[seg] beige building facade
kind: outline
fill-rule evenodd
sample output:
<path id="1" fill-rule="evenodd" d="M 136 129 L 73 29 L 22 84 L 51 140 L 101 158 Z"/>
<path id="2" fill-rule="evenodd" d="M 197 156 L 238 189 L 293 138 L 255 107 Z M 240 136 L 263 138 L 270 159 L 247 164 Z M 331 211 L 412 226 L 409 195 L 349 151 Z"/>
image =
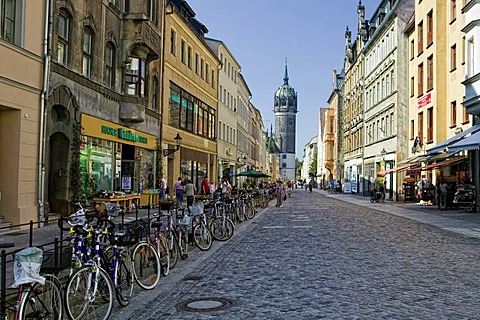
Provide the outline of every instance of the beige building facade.
<path id="1" fill-rule="evenodd" d="M 43 124 L 43 109 L 45 105 L 44 84 L 46 57 L 46 50 L 44 46 L 46 22 L 46 1 L 8 1 L 3 4 L 7 12 L 13 16 L 1 15 L 0 28 L 0 55 L 4 63 L 0 64 L 0 215 L 4 217 L 5 222 L 17 224 L 32 220 L 36 221 L 40 220 L 40 214 L 38 210 L 38 203 L 41 199 L 40 190 L 40 176 L 44 168 L 39 165 L 39 160 L 42 155 L 43 142 L 40 138 Z"/>

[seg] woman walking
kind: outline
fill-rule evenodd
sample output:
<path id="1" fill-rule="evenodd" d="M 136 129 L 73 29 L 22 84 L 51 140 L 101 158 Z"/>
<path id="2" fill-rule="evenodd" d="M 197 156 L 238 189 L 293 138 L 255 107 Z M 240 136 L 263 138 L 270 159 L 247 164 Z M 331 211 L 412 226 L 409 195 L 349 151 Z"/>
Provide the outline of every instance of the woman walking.
<path id="1" fill-rule="evenodd" d="M 278 207 L 282 207 L 283 205 L 284 199 L 286 195 L 285 187 L 284 186 L 282 181 L 278 179 L 276 189 L 277 202 L 276 206 Z"/>

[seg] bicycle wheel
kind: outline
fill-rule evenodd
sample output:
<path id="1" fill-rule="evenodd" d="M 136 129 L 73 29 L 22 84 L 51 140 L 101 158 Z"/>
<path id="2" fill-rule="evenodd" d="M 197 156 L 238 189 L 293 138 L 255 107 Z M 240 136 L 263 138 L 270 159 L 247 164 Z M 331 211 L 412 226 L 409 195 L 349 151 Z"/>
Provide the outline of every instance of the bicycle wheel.
<path id="1" fill-rule="evenodd" d="M 180 254 L 180 250 L 176 241 L 175 240 L 174 235 L 174 231 L 170 230 L 167 235 L 166 240 L 167 238 L 167 247 L 169 248 L 170 260 L 170 269 L 174 268 L 177 263 L 179 254 Z"/>
<path id="2" fill-rule="evenodd" d="M 67 282 L 65 292 L 65 301 L 66 313 L 69 319 L 74 320 L 85 318 L 86 319 L 108 319 L 112 311 L 113 303 L 113 295 L 114 289 L 109 275 L 101 268 L 89 265 L 81 268 L 74 272 Z"/>
<path id="3" fill-rule="evenodd" d="M 175 234 L 175 238 L 178 245 L 179 250 L 181 259 L 184 260 L 188 258 L 188 232 L 187 228 L 183 227 L 178 227 L 178 229 L 176 233 Z"/>
<path id="4" fill-rule="evenodd" d="M 58 279 L 52 275 L 44 275 L 45 279 L 45 284 L 36 283 L 27 291 L 23 292 L 19 310 L 18 319 L 56 319 L 60 320 L 63 319 L 63 303 L 61 285 Z"/>
<path id="5" fill-rule="evenodd" d="M 205 251 L 210 249 L 212 245 L 212 236 L 208 228 L 202 223 L 196 225 L 193 230 L 193 235 L 194 241 L 196 245 L 200 250 Z"/>
<path id="6" fill-rule="evenodd" d="M 136 281 L 141 288 L 148 290 L 153 289 L 157 285 L 160 278 L 160 259 L 154 247 L 146 242 L 141 242 L 136 245 L 133 251 L 132 258 L 134 276 Z"/>
<path id="7" fill-rule="evenodd" d="M 163 233 L 160 237 L 159 250 L 159 255 L 161 263 L 162 270 L 162 274 L 166 277 L 169 273 L 170 267 L 170 257 L 169 250 L 167 246 L 167 242 L 166 238 L 164 234 Z"/>
<path id="8" fill-rule="evenodd" d="M 229 219 L 221 217 L 218 217 L 211 221 L 209 225 L 209 229 L 214 239 L 220 241 L 226 241 L 230 239 L 233 235 L 234 231 L 234 225 Z"/>
<path id="9" fill-rule="evenodd" d="M 247 204 L 245 208 L 245 214 L 247 219 L 253 219 L 256 213 L 256 210 L 252 204 Z"/>
<path id="10" fill-rule="evenodd" d="M 126 252 L 122 252 L 118 258 L 117 272 L 116 279 L 115 288 L 116 296 L 117 300 L 121 306 L 126 306 L 129 304 L 130 300 L 133 295 L 134 281 L 133 264 L 130 255 Z"/>

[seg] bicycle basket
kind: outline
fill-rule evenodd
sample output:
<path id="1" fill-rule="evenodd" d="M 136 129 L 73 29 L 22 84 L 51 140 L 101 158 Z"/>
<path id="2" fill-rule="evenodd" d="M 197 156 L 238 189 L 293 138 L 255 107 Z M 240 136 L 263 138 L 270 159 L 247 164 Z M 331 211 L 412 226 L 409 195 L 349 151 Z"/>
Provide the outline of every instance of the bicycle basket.
<path id="1" fill-rule="evenodd" d="M 15 281 L 12 286 L 13 288 L 17 288 L 19 285 L 29 283 L 36 282 L 44 284 L 46 279 L 39 274 L 43 258 L 43 253 L 41 249 L 34 247 L 28 247 L 20 251 L 15 254 L 14 267 L 14 277 Z"/>
<path id="2" fill-rule="evenodd" d="M 203 214 L 204 212 L 204 203 L 200 203 L 202 202 L 195 204 L 196 205 L 189 206 L 190 216 L 198 216 Z"/>
<path id="3" fill-rule="evenodd" d="M 56 253 L 54 249 L 43 252 L 43 260 L 41 266 L 41 273 L 55 273 L 68 268 L 71 266 L 72 254 L 72 246 L 64 246 L 61 250 L 57 250 Z"/>
<path id="4" fill-rule="evenodd" d="M 114 218 L 118 216 L 120 209 L 120 205 L 116 203 L 106 202 L 105 205 L 107 213 L 109 217 L 113 217 Z"/>
<path id="5" fill-rule="evenodd" d="M 192 221 L 192 217 L 185 215 L 186 216 L 182 216 L 184 217 L 178 221 L 178 224 L 185 226 L 186 226 L 190 225 Z"/>
<path id="6" fill-rule="evenodd" d="M 86 221 L 86 216 L 87 210 L 83 208 L 81 208 L 74 213 L 69 216 L 69 218 L 71 222 L 70 224 L 73 226 L 78 225 L 84 225 Z"/>

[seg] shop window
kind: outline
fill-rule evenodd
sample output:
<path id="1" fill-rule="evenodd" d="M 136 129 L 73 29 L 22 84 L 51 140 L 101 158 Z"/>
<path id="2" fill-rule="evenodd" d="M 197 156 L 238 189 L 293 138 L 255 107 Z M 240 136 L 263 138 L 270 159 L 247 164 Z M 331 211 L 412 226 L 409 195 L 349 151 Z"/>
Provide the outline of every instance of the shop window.
<path id="1" fill-rule="evenodd" d="M 130 57 L 126 65 L 125 72 L 125 90 L 127 95 L 133 95 L 141 97 L 145 97 L 145 60 L 135 57 Z"/>

